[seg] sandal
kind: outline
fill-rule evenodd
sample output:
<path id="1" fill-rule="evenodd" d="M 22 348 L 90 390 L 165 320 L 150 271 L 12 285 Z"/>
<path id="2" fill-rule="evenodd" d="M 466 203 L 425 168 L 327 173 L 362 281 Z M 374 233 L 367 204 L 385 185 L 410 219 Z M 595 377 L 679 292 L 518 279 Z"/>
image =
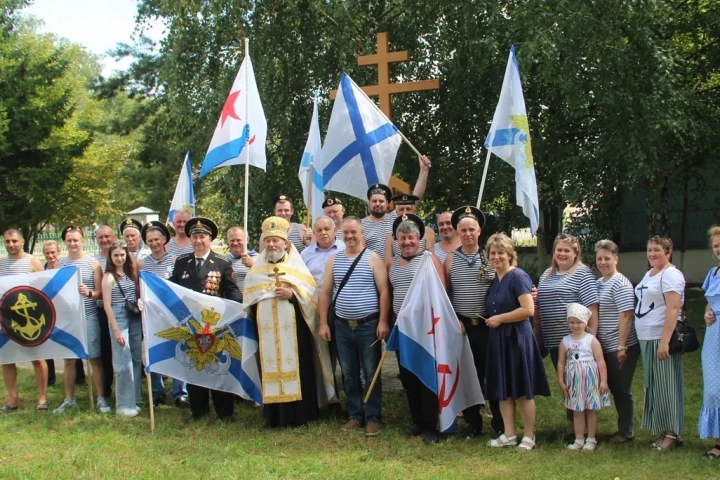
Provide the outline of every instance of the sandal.
<path id="1" fill-rule="evenodd" d="M 670 450 L 681 445 L 683 440 L 678 436 L 680 435 L 675 435 L 665 434 L 662 442 L 654 447 L 654 450 L 659 451 L 663 451 Z M 664 445 L 666 439 L 670 439 L 671 441 L 669 445 L 665 446 Z"/>
<path id="2" fill-rule="evenodd" d="M 8 404 L 6 404 L 2 407 L 0 407 L 0 413 L 10 413 L 14 411 L 18 410 L 19 406 L 13 407 Z"/>
<path id="3" fill-rule="evenodd" d="M 704 457 L 712 460 L 716 460 L 720 458 L 720 453 L 714 453 L 714 451 L 716 451 L 720 452 L 720 444 L 715 444 L 713 448 L 709 451 L 704 454 Z"/>
<path id="4" fill-rule="evenodd" d="M 41 412 L 50 410 L 47 404 L 38 404 L 35 409 L 36 412 Z"/>
<path id="5" fill-rule="evenodd" d="M 517 439 L 516 435 L 510 436 L 512 437 L 507 437 L 503 434 L 496 439 L 492 439 L 486 442 L 487 446 L 495 448 L 499 448 L 511 446 L 517 446 Z"/>
<path id="6" fill-rule="evenodd" d="M 574 443 L 567 445 L 567 449 L 575 451 L 578 451 L 583 450 L 585 444 L 584 440 L 576 438 L 574 442 Z"/>
<path id="7" fill-rule="evenodd" d="M 582 449 L 585 451 L 594 451 L 597 445 L 597 441 L 594 437 L 590 437 L 585 440 L 585 443 Z"/>
<path id="8" fill-rule="evenodd" d="M 654 449 L 661 445 L 664 441 L 666 434 L 664 431 L 652 444 L 652 448 Z"/>
<path id="9" fill-rule="evenodd" d="M 535 438 L 532 439 L 526 436 L 524 436 L 521 441 L 517 448 L 520 451 L 526 452 L 535 449 L 536 445 L 535 440 Z"/>

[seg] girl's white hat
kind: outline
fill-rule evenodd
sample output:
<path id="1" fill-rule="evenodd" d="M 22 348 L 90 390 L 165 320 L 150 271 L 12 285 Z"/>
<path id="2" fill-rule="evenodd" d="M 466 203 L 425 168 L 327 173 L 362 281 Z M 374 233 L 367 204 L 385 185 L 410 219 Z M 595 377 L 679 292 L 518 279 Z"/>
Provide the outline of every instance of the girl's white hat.
<path id="1" fill-rule="evenodd" d="M 577 319 L 586 324 L 587 324 L 591 316 L 591 311 L 587 308 L 581 304 L 577 303 L 571 303 L 567 305 L 567 318 L 573 317 Z"/>

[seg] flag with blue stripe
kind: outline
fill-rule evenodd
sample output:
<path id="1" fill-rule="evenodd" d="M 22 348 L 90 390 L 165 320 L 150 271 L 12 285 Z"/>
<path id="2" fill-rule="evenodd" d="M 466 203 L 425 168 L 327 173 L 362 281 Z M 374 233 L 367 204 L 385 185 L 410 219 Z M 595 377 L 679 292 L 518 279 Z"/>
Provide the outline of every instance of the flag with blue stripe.
<path id="1" fill-rule="evenodd" d="M 304 152 L 301 161 L 298 176 L 303 189 L 303 193 L 304 201 L 310 213 L 313 221 L 323 215 L 324 190 L 323 167 L 320 153 L 322 148 L 318 115 L 318 104 L 317 106 L 318 95 L 316 91 L 314 99 L 313 111 L 309 133 Z M 308 178 L 311 165 L 312 167 L 312 179 L 310 182 Z"/>
<path id="2" fill-rule="evenodd" d="M 169 211 L 167 223 L 171 224 L 174 219 L 175 212 L 184 208 L 190 211 L 192 217 L 195 217 L 195 200 L 191 164 L 189 156 L 189 152 L 187 152 L 183 163 Z"/>
<path id="3" fill-rule="evenodd" d="M 522 88 L 519 69 L 514 46 L 512 46 L 509 56 L 500 96 L 490 129 L 484 144 L 486 148 L 512 166 L 515 170 L 516 192 L 516 204 L 521 207 L 524 214 L 529 219 L 531 231 L 533 236 L 539 227 L 539 207 L 537 187 L 528 121 Z"/>
<path id="4" fill-rule="evenodd" d="M 368 186 L 378 183 L 387 184 L 390 179 L 399 147 L 402 139 L 397 129 L 372 101 L 352 80 L 347 74 L 343 73 L 332 110 L 327 132 L 321 154 L 325 189 L 345 193 L 365 201 Z"/>
<path id="5" fill-rule="evenodd" d="M 74 358 L 87 359 L 86 323 L 83 299 L 78 290 L 80 282 L 80 271 L 75 265 L 62 268 L 26 274 L 0 277 L 0 363 L 6 364 L 53 358 Z"/>
<path id="6" fill-rule="evenodd" d="M 144 304 L 143 319 L 145 358 L 147 371 L 166 375 L 195 385 L 236 394 L 246 399 L 262 404 L 262 399 L 258 361 L 258 336 L 254 321 L 249 318 L 241 303 L 199 293 L 177 285 L 143 270 L 140 274 L 141 282 L 141 295 Z"/>
<path id="7" fill-rule="evenodd" d="M 385 349 L 398 352 L 400 365 L 411 372 L 430 390 L 438 396 L 438 430 L 450 433 L 455 426 L 456 416 L 467 407 L 485 403 L 467 336 L 462 332 L 460 324 L 436 270 L 430 252 L 425 252 L 398 314 L 396 322 Z"/>

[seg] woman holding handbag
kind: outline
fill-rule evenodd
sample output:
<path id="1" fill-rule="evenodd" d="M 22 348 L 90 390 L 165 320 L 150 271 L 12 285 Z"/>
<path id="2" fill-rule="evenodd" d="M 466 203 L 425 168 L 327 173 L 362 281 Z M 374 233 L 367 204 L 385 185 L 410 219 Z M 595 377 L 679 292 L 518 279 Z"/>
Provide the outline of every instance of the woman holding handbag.
<path id="1" fill-rule="evenodd" d="M 716 320 L 720 312 L 720 267 L 715 266 L 710 270 L 702 286 L 708 302 L 704 315 L 707 326 L 704 339 L 702 353 L 703 387 L 704 391 L 703 402 L 699 420 L 699 438 L 715 438 L 715 446 L 704 455 L 709 459 L 720 459 L 720 377 L 717 370 L 720 366 L 720 325 Z M 720 259 L 720 225 L 713 225 L 708 232 L 713 255 L 716 260 Z"/>
<path id="2" fill-rule="evenodd" d="M 137 285 L 138 279 L 135 261 L 124 245 L 115 243 L 110 246 L 106 271 L 102 279 L 103 303 L 107 315 L 112 337 L 112 352 L 116 383 L 116 415 L 131 417 L 137 416 L 139 412 L 138 404 L 141 398 L 141 379 L 142 357 L 141 346 L 142 336 L 141 319 L 137 306 Z"/>
<path id="3" fill-rule="evenodd" d="M 680 437 L 683 429 L 683 362 L 681 353 L 670 354 L 670 342 L 682 310 L 685 286 L 684 276 L 671 262 L 673 246 L 672 240 L 667 236 L 652 236 L 647 243 L 647 258 L 651 268 L 635 288 L 637 303 L 635 310 L 635 327 L 640 344 L 644 373 L 644 383 L 645 399 L 641 427 L 650 429 L 658 438 L 652 445 L 653 449 L 660 451 L 671 449 L 683 443 Z"/>

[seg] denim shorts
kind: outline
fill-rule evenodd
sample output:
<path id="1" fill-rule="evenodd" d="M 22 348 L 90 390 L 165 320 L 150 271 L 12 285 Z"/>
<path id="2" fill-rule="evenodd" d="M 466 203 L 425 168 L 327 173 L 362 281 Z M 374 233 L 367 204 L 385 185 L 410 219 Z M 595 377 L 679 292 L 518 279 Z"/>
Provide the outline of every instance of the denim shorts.
<path id="1" fill-rule="evenodd" d="M 88 315 L 86 318 L 86 335 L 88 356 L 91 359 L 99 358 L 101 356 L 100 337 L 100 327 L 97 315 Z"/>

